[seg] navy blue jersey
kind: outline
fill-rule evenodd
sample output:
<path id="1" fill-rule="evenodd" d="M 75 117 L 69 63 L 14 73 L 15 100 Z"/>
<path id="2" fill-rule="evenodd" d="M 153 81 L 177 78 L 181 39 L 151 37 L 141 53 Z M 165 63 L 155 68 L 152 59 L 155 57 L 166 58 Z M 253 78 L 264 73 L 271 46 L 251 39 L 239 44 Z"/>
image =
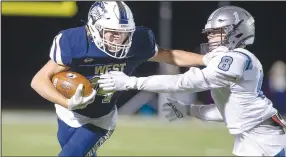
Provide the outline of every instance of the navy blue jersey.
<path id="1" fill-rule="evenodd" d="M 123 71 L 125 74 L 130 75 L 136 67 L 145 61 L 149 59 L 155 55 L 156 47 L 156 43 L 155 38 L 152 31 L 148 28 L 144 27 L 136 27 L 132 40 L 132 45 L 130 49 L 126 58 L 122 59 L 116 59 L 109 56 L 98 48 L 88 36 L 85 27 L 81 27 L 73 28 L 61 31 L 54 39 L 50 54 L 50 58 L 58 64 L 68 66 L 71 68 L 71 71 L 77 72 L 83 75 L 89 79 L 93 78 L 91 81 L 94 85 L 95 90 L 97 87 L 96 80 L 97 82 L 98 78 L 94 78 L 102 73 L 105 73 L 109 71 Z M 88 105 L 85 109 L 75 110 L 73 111 L 80 114 L 91 118 L 95 118 L 100 117 L 109 113 L 115 107 L 119 92 L 111 93 L 106 93 L 99 89 L 97 89 L 97 95 L 95 99 L 94 103 Z"/>

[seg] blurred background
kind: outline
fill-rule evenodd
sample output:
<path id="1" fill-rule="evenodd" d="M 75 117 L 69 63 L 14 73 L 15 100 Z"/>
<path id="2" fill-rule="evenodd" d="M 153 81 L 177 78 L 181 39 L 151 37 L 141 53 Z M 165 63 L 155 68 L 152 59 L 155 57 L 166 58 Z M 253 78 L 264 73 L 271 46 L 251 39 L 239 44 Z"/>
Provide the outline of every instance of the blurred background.
<path id="1" fill-rule="evenodd" d="M 1 87 L 2 127 L 2 156 L 56 156 L 60 149 L 56 137 L 57 127 L 53 104 L 42 98 L 30 88 L 30 82 L 35 73 L 49 60 L 49 50 L 55 35 L 61 30 L 84 25 L 89 8 L 93 2 L 2 2 L 1 29 L 2 39 L 1 43 L 2 67 Z M 151 28 L 155 35 L 159 46 L 167 48 L 180 49 L 199 53 L 199 44 L 206 41 L 206 37 L 201 34 L 208 17 L 214 10 L 221 6 L 230 4 L 242 7 L 250 12 L 256 20 L 256 33 L 255 44 L 249 49 L 261 60 L 264 70 L 263 90 L 265 95 L 273 101 L 275 107 L 286 117 L 286 49 L 285 28 L 286 2 L 247 2 L 243 1 L 237 2 L 196 2 L 192 2 L 126 1 L 133 12 L 136 24 Z M 165 101 L 166 96 L 174 97 L 188 104 L 209 104 L 213 102 L 209 92 L 173 94 L 168 95 L 134 91 L 130 91 L 120 97 L 118 104 L 120 116 L 117 130 L 112 136 L 99 150 L 99 155 L 107 156 L 108 155 L 127 156 L 162 155 L 166 156 L 173 155 L 231 155 L 233 139 L 228 133 L 223 124 L 211 123 L 204 123 L 195 119 L 191 119 L 173 123 L 169 123 L 157 117 L 161 116 L 160 107 Z M 164 64 L 146 62 L 137 68 L 133 75 L 138 76 L 144 76 L 163 73 L 172 74 L 185 72 L 187 68 L 180 68 Z"/>

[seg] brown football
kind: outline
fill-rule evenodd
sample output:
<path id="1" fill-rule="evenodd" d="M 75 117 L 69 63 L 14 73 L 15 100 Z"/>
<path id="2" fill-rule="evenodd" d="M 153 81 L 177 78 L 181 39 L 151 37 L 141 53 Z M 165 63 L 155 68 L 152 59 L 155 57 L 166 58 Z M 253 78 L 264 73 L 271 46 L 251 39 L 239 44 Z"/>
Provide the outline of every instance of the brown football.
<path id="1" fill-rule="evenodd" d="M 84 91 L 83 95 L 85 96 L 89 96 L 92 92 L 92 85 L 87 79 L 87 78 L 82 75 L 78 73 L 69 71 L 64 71 L 66 72 L 61 72 L 53 76 L 52 81 L 52 82 L 57 90 L 58 91 L 67 98 L 71 98 L 74 94 L 79 84 L 83 84 Z"/>

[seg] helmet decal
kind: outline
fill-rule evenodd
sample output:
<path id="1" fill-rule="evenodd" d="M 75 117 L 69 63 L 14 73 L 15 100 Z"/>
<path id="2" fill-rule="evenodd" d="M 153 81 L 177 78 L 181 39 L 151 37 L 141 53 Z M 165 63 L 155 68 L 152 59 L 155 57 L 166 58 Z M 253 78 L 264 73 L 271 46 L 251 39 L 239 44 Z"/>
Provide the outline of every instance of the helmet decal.
<path id="1" fill-rule="evenodd" d="M 119 11 L 120 14 L 119 21 L 120 24 L 128 24 L 128 19 L 126 9 L 125 10 L 124 6 L 121 1 L 116 1 Z"/>

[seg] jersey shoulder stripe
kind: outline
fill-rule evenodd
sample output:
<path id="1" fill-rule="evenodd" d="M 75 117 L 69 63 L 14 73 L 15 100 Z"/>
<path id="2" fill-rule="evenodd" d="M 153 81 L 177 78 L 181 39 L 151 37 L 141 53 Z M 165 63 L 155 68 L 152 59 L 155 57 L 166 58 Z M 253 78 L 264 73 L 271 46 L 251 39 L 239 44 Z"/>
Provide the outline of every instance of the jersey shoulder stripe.
<path id="1" fill-rule="evenodd" d="M 232 51 L 238 53 L 244 56 L 246 60 L 245 65 L 244 71 L 245 70 L 246 71 L 247 70 L 251 70 L 253 68 L 253 64 L 251 59 L 250 56 L 243 52 L 239 51 L 235 50 L 237 51 Z"/>

